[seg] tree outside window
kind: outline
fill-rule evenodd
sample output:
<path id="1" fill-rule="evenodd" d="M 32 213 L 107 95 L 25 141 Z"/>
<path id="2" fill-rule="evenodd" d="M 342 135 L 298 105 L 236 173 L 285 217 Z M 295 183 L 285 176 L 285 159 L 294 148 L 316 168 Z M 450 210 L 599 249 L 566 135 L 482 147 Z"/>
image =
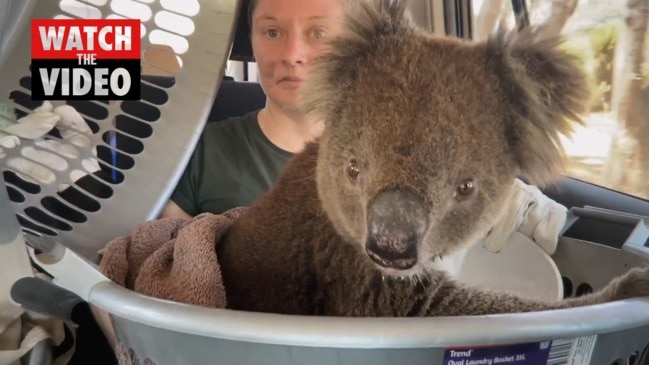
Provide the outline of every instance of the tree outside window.
<path id="1" fill-rule="evenodd" d="M 584 67 L 592 77 L 593 97 L 585 126 L 579 129 L 572 140 L 562 140 L 570 157 L 566 175 L 619 191 L 649 199 L 649 43 L 648 39 L 649 0 L 527 0 L 530 24 L 540 26 L 545 36 L 563 35 L 567 37 L 566 47 L 583 61 Z M 510 28 L 516 23 L 510 0 L 473 0 L 473 10 L 474 40 L 483 40 L 502 22 Z"/>

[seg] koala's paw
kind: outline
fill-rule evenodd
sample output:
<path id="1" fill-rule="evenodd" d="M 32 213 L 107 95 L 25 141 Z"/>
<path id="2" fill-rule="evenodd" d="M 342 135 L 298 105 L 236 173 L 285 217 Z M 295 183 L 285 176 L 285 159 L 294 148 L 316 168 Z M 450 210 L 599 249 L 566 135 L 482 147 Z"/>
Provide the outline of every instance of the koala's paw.
<path id="1" fill-rule="evenodd" d="M 611 291 L 611 300 L 620 300 L 639 297 L 649 296 L 649 267 L 645 267 L 643 268 L 634 268 L 612 282 L 610 286 Z"/>

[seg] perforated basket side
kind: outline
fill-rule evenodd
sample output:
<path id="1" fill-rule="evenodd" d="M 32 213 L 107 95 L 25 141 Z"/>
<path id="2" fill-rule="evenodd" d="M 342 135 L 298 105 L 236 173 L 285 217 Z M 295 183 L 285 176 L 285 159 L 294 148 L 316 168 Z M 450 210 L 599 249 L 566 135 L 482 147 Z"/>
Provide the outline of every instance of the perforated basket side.
<path id="1" fill-rule="evenodd" d="M 10 197 L 23 229 L 54 237 L 90 260 L 96 259 L 98 250 L 115 237 L 130 234 L 136 224 L 155 217 L 169 197 L 179 178 L 201 133 L 225 69 L 239 12 L 240 1 L 196 0 L 79 0 L 59 1 L 27 1 L 17 14 L 24 17 L 12 27 L 0 71 L 3 79 L 0 85 L 0 102 L 13 106 L 19 118 L 40 106 L 42 101 L 31 100 L 30 47 L 31 37 L 29 24 L 30 18 L 116 18 L 136 16 L 142 20 L 142 64 L 146 74 L 141 79 L 142 99 L 138 101 L 72 101 L 52 102 L 53 106 L 68 104 L 79 110 L 92 132 L 84 136 L 89 145 L 83 148 L 84 137 L 78 137 L 76 145 L 61 137 L 68 131 L 60 128 L 45 136 L 46 140 L 57 141 L 76 152 L 71 154 L 53 153 L 58 164 L 43 164 L 38 152 L 53 152 L 35 140 L 21 139 L 19 146 L 11 149 L 4 148 L 0 162 Z M 31 178 L 20 166 L 21 160 L 35 163 L 42 171 L 38 179 Z M 179 70 L 169 67 L 166 62 L 153 61 L 165 55 L 176 59 L 180 66 Z M 93 171 L 83 159 L 96 160 L 101 170 Z"/>

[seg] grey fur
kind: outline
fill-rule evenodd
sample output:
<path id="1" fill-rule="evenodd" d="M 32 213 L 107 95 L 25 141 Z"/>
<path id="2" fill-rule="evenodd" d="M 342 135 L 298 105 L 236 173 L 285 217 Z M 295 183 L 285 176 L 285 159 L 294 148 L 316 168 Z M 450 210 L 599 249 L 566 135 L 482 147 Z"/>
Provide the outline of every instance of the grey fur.
<path id="1" fill-rule="evenodd" d="M 274 188 L 251 206 L 217 246 L 230 308 L 275 313 L 356 316 L 407 316 L 472 315 L 563 308 L 649 295 L 649 269 L 634 269 L 596 294 L 551 303 L 502 292 L 489 291 L 457 283 L 437 267 L 440 258 L 454 256 L 488 232 L 506 206 L 506 197 L 519 173 L 538 183 L 552 182 L 560 170 L 564 155 L 557 136 L 568 133 L 588 106 L 588 82 L 577 61 L 559 48 L 560 41 L 536 41 L 533 28 L 524 34 L 500 32 L 485 43 L 470 43 L 455 39 L 432 37 L 412 25 L 406 15 L 404 1 L 354 1 L 344 35 L 331 43 L 328 56 L 322 58 L 305 90 L 303 109 L 326 120 L 325 134 L 293 159 Z M 401 271 L 381 266 L 414 252 L 417 263 Z M 379 248 L 371 251 L 370 242 Z"/>

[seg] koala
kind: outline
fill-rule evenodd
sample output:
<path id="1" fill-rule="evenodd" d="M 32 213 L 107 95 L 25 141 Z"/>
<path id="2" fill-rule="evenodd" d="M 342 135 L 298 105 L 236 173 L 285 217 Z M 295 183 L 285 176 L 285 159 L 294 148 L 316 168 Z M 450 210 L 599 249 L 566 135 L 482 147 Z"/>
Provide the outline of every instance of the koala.
<path id="1" fill-rule="evenodd" d="M 274 187 L 247 209 L 216 245 L 229 309 L 285 314 L 347 316 L 421 316 L 478 315 L 568 308 L 649 295 L 649 269 L 633 269 L 601 290 L 585 296 L 557 301 L 542 301 L 507 292 L 472 287 L 456 281 L 440 267 L 440 262 L 461 252 L 478 239 L 485 236 L 507 204 L 506 197 L 518 176 L 538 185 L 551 184 L 561 171 L 565 158 L 559 138 L 569 134 L 589 105 L 588 80 L 575 59 L 561 49 L 561 40 L 541 40 L 532 28 L 521 31 L 500 30 L 483 43 L 430 35 L 410 21 L 404 1 L 351 1 L 344 33 L 328 44 L 327 52 L 315 63 L 312 76 L 304 87 L 300 108 L 326 121 L 324 134 L 291 160 Z"/>

